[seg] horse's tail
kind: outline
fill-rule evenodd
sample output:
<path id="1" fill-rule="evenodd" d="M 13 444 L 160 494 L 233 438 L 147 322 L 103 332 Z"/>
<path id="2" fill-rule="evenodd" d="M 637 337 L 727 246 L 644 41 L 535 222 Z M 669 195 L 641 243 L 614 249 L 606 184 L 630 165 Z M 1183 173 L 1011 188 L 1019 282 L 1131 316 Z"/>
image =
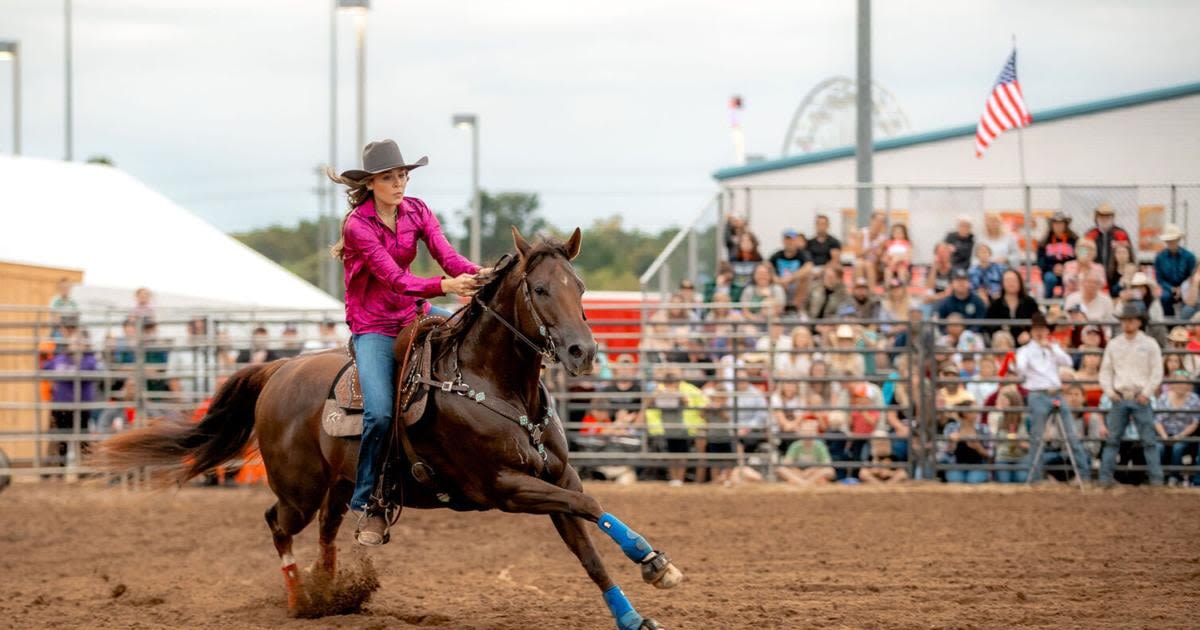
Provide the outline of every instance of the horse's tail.
<path id="1" fill-rule="evenodd" d="M 204 417 L 197 423 L 184 419 L 163 420 L 145 428 L 137 429 L 109 438 L 98 446 L 99 467 L 115 472 L 122 472 L 145 466 L 165 469 L 167 476 L 166 481 L 181 483 L 215 468 L 238 455 L 253 436 L 256 403 L 265 384 L 285 361 L 279 360 L 266 364 L 246 367 L 233 374 L 217 391 Z"/>

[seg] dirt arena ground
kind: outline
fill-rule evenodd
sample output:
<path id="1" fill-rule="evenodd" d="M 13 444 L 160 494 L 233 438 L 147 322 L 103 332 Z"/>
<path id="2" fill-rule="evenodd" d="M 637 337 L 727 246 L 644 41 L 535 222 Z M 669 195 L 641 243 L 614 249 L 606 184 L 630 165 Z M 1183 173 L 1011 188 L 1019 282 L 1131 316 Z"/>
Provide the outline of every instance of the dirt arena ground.
<path id="1" fill-rule="evenodd" d="M 835 488 L 804 491 L 780 486 L 735 489 L 679 487 L 646 484 L 627 488 L 593 485 L 589 488 L 607 507 L 670 553 L 689 580 L 673 591 L 655 591 L 609 541 L 596 539 L 612 573 L 639 610 L 671 628 L 1200 628 L 1200 493 L 1123 490 L 1081 496 L 1067 489 Z M 360 613 L 312 620 L 288 619 L 277 560 L 261 516 L 272 499 L 264 489 L 187 489 L 178 492 L 138 493 L 73 485 L 23 483 L 0 493 L 0 628 L 388 628 L 422 626 L 450 628 L 613 628 L 601 598 L 545 517 L 406 511 L 391 544 L 373 553 L 381 587 Z M 316 554 L 314 526 L 298 538 L 297 557 L 306 566 Z M 343 562 L 353 562 L 357 551 L 345 526 L 340 541 Z"/>

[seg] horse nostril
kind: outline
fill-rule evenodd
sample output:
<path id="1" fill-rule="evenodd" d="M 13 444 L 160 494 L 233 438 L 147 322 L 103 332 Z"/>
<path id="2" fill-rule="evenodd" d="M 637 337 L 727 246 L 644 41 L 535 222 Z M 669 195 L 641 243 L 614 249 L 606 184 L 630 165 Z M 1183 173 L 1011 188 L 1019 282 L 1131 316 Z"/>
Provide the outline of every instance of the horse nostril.
<path id="1" fill-rule="evenodd" d="M 582 347 L 578 344 L 573 344 L 569 346 L 568 351 L 571 357 L 577 359 L 582 358 L 584 354 Z"/>

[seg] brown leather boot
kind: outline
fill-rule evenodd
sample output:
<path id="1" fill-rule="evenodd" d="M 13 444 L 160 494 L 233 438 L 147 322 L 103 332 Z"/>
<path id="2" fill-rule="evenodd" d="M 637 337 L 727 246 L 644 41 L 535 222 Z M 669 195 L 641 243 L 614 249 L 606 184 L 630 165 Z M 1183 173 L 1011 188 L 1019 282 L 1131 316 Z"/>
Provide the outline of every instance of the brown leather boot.
<path id="1" fill-rule="evenodd" d="M 383 512 L 375 510 L 369 510 L 360 517 L 355 537 L 358 544 L 366 546 L 378 546 L 388 542 L 388 523 Z"/>

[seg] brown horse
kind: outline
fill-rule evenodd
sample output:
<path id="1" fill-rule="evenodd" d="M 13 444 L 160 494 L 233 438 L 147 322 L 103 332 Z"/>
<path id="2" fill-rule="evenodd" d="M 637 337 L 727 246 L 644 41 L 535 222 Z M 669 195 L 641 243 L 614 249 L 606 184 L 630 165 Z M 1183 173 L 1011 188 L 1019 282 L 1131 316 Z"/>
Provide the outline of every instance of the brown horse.
<path id="1" fill-rule="evenodd" d="M 410 474 L 401 474 L 403 506 L 549 514 L 561 537 L 602 592 L 620 630 L 661 627 L 653 620 L 639 615 L 607 573 L 589 537 L 585 521 L 597 524 L 641 569 L 643 580 L 660 588 L 672 588 L 684 577 L 664 554 L 603 509 L 595 499 L 584 493 L 577 472 L 568 464 L 566 435 L 538 383 L 543 358 L 558 360 L 571 375 L 590 372 L 597 346 L 583 315 L 583 287 L 570 262 L 580 251 L 581 235 L 578 228 L 566 243 L 546 239 L 532 246 L 513 229 L 516 257 L 509 257 L 460 315 L 437 334 L 439 349 L 432 373 L 456 386 L 431 390 L 423 417 L 407 431 L 415 453 L 436 471 L 436 485 L 419 484 Z M 166 422 L 111 438 L 101 446 L 110 470 L 163 465 L 181 483 L 239 455 L 255 433 L 276 502 L 265 514 L 282 564 L 290 612 L 295 612 L 302 593 L 291 541 L 320 512 L 320 557 L 313 568 L 332 576 L 336 570 L 335 538 L 353 492 L 359 440 L 327 436 L 321 427 L 321 413 L 330 384 L 346 359 L 343 353 L 329 351 L 243 368 L 218 390 L 207 414 L 198 425 Z M 391 453 L 389 465 L 404 455 Z M 408 472 L 408 466 L 388 466 Z"/>

